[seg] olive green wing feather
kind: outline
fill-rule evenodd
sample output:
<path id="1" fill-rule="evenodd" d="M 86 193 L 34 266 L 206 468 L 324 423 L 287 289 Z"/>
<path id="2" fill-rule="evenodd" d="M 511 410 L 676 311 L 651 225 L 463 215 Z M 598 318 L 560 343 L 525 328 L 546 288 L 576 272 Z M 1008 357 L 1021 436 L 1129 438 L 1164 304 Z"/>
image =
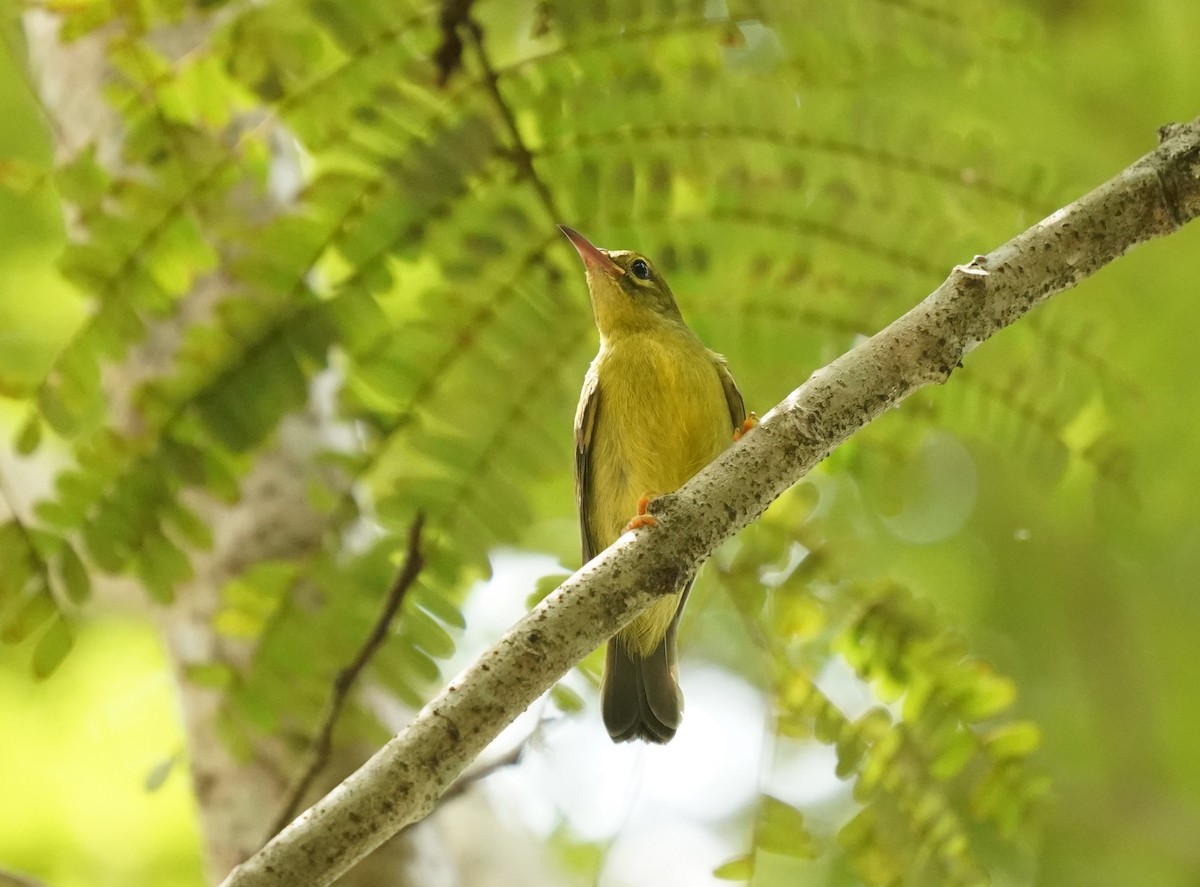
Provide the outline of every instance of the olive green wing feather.
<path id="1" fill-rule="evenodd" d="M 724 357 L 720 355 L 714 354 L 716 367 L 725 395 L 734 431 L 741 430 L 746 418 L 746 412 L 743 399 Z"/>
<path id="2" fill-rule="evenodd" d="M 579 513 L 583 560 L 585 564 L 604 548 L 598 544 L 590 524 L 590 505 L 592 498 L 591 446 L 600 403 L 597 368 L 593 364 L 586 374 L 576 414 L 574 427 L 575 445 L 575 482 L 577 505 Z"/>

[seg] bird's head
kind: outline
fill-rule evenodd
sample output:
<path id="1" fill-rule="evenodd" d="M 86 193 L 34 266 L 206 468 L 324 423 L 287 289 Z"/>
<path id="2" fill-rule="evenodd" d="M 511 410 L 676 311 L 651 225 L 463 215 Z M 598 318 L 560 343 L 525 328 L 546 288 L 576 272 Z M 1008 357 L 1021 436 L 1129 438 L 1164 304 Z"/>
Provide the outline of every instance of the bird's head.
<path id="1" fill-rule="evenodd" d="M 635 252 L 625 250 L 613 251 L 598 248 L 573 229 L 560 225 L 562 231 L 574 246 L 584 263 L 589 293 L 597 326 L 602 338 L 623 332 L 633 332 L 647 329 L 664 322 L 674 324 L 682 323 L 681 315 L 668 285 L 646 257 Z"/>

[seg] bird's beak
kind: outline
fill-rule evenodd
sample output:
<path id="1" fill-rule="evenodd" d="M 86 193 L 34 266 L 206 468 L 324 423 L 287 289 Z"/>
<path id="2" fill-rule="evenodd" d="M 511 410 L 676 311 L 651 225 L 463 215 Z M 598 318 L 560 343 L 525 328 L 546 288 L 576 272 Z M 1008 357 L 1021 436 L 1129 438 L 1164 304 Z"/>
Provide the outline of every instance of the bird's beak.
<path id="1" fill-rule="evenodd" d="M 570 227 L 563 225 L 559 225 L 560 230 L 571 242 L 579 254 L 587 270 L 601 271 L 613 277 L 623 276 L 626 272 L 611 259 L 608 252 L 593 245 L 582 235 Z"/>

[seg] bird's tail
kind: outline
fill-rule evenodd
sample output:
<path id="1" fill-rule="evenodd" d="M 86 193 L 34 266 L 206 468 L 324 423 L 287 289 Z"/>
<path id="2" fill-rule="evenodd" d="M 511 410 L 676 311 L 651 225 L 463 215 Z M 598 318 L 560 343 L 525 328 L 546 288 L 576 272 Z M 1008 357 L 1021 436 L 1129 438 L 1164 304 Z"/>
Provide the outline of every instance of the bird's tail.
<path id="1" fill-rule="evenodd" d="M 620 742 L 641 739 L 656 743 L 666 743 L 673 738 L 681 722 L 683 710 L 683 698 L 678 684 L 676 658 L 676 629 L 686 592 L 662 639 L 648 655 L 643 657 L 630 650 L 619 635 L 609 640 L 606 650 L 604 676 L 601 692 L 603 721 L 613 741 Z"/>

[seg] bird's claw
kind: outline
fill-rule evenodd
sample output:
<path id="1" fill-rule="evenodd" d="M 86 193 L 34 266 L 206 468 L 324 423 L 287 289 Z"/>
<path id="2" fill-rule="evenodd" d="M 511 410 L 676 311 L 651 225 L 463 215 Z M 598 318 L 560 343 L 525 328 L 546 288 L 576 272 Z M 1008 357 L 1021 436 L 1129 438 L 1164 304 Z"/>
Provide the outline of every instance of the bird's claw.
<path id="1" fill-rule="evenodd" d="M 657 519 L 647 511 L 649 504 L 652 500 L 652 495 L 646 494 L 639 499 L 637 513 L 625 527 L 624 532 L 632 531 L 647 526 L 655 526 L 657 523 Z"/>
<path id="2" fill-rule="evenodd" d="M 758 424 L 759 419 L 756 413 L 751 411 L 747 416 L 741 427 L 734 430 L 733 435 L 733 440 L 738 441 L 749 431 Z"/>

